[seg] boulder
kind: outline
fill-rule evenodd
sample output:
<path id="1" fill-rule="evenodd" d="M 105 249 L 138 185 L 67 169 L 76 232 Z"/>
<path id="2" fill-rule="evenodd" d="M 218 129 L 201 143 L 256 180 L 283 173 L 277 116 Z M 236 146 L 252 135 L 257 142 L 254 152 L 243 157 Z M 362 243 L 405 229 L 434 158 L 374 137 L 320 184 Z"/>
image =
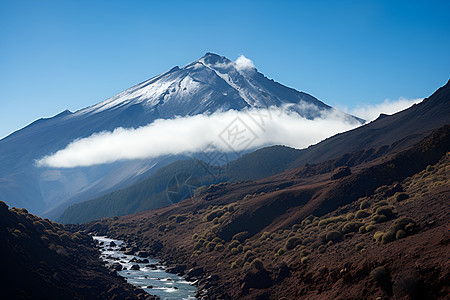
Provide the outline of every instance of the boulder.
<path id="1" fill-rule="evenodd" d="M 269 272 L 266 270 L 250 270 L 244 277 L 242 284 L 245 288 L 255 288 L 260 289 L 267 288 L 273 285 L 273 281 L 271 277 Z"/>
<path id="2" fill-rule="evenodd" d="M 167 272 L 174 274 L 179 274 L 184 273 L 185 269 L 186 271 L 186 266 L 184 265 L 175 265 L 177 266 L 170 267 L 166 269 L 166 273 Z"/>
<path id="3" fill-rule="evenodd" d="M 157 268 L 158 267 L 154 264 L 149 264 L 145 266 L 152 269 L 152 270 L 156 270 Z"/>
<path id="4" fill-rule="evenodd" d="M 149 252 L 147 251 L 138 251 L 137 254 L 137 256 L 142 257 L 149 257 Z"/>
<path id="5" fill-rule="evenodd" d="M 111 265 L 111 269 L 117 271 L 121 271 L 122 269 L 122 265 L 118 263 L 115 263 Z"/>
<path id="6" fill-rule="evenodd" d="M 194 277 L 199 277 L 204 275 L 205 273 L 204 269 L 201 267 L 196 267 L 198 268 L 193 268 L 188 271 L 187 270 L 186 276 L 187 278 L 192 279 Z"/>
<path id="7" fill-rule="evenodd" d="M 131 270 L 140 270 L 140 266 L 136 264 L 134 265 L 132 265 L 130 269 Z"/>

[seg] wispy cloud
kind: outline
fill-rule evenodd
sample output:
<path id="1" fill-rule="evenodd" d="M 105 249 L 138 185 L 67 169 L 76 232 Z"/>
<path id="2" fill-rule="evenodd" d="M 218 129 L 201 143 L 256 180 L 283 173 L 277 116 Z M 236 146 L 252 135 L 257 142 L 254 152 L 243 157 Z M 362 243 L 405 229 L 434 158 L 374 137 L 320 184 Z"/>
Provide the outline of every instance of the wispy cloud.
<path id="1" fill-rule="evenodd" d="M 400 98 L 397 100 L 393 100 L 385 99 L 382 103 L 371 105 L 366 105 L 358 106 L 351 110 L 345 110 L 349 113 L 364 119 L 368 121 L 372 121 L 376 119 L 382 113 L 390 115 L 396 113 L 405 109 L 415 104 L 420 103 L 423 99 L 417 98 L 419 99 L 412 99 Z"/>
<path id="2" fill-rule="evenodd" d="M 255 69 L 254 63 L 249 59 L 243 55 L 240 55 L 235 62 L 236 69 L 239 71 L 242 71 Z"/>
<path id="3" fill-rule="evenodd" d="M 356 122 L 335 111 L 324 113 L 318 118 L 309 120 L 286 108 L 280 109 L 271 108 L 260 110 L 252 110 L 245 112 L 232 111 L 220 112 L 209 115 L 200 115 L 171 119 L 160 119 L 146 126 L 135 129 L 118 128 L 111 132 L 102 132 L 94 134 L 86 138 L 75 140 L 62 150 L 38 160 L 36 165 L 59 168 L 67 168 L 110 163 L 121 160 L 139 159 L 155 157 L 163 155 L 200 152 L 212 145 L 217 149 L 227 152 L 244 150 L 268 145 L 281 144 L 297 148 L 305 148 L 337 133 L 352 129 L 360 125 Z"/>

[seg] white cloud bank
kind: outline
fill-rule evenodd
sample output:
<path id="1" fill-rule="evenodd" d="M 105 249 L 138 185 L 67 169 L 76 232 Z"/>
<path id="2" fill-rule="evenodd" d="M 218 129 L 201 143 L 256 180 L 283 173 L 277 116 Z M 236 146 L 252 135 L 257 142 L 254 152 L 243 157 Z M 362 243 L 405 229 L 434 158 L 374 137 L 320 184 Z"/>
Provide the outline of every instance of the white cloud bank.
<path id="1" fill-rule="evenodd" d="M 111 132 L 102 132 L 94 134 L 89 137 L 75 140 L 65 148 L 51 155 L 44 157 L 37 161 L 37 165 L 58 168 L 67 168 L 103 164 L 123 160 L 151 158 L 163 155 L 200 152 L 211 146 L 226 152 L 235 151 L 237 152 L 266 145 L 281 144 L 297 148 L 305 148 L 337 133 L 349 130 L 360 125 L 358 122 L 352 121 L 336 111 L 324 114 L 319 118 L 309 120 L 288 109 L 251 110 L 247 112 L 229 111 L 216 113 L 209 115 L 198 115 L 173 119 L 157 120 L 149 125 L 134 129 L 128 129 L 118 128 Z"/>
<path id="2" fill-rule="evenodd" d="M 217 112 L 210 115 L 199 115 L 169 119 L 160 119 L 148 125 L 135 129 L 118 128 L 111 132 L 104 132 L 96 133 L 86 138 L 75 140 L 65 148 L 55 153 L 37 160 L 37 165 L 58 168 L 84 167 L 124 160 L 151 158 L 166 155 L 201 152 L 207 149 L 216 149 L 226 152 L 236 152 L 268 145 L 280 144 L 298 148 L 305 148 L 335 134 L 352 129 L 361 125 L 336 110 L 324 113 L 318 118 L 311 120 L 304 118 L 285 107 L 284 109 L 274 108 L 258 110 Z M 407 108 L 415 103 L 419 103 L 423 99 L 414 99 L 410 100 L 402 98 L 396 101 L 386 100 L 381 104 L 360 106 L 349 112 L 368 121 L 376 119 L 380 113 L 392 114 Z M 243 64 L 249 66 L 248 61 Z"/>
<path id="3" fill-rule="evenodd" d="M 390 115 L 398 112 L 408 108 L 414 104 L 420 103 L 424 99 L 412 99 L 400 98 L 397 100 L 391 100 L 387 99 L 383 102 L 378 104 L 358 106 L 347 112 L 353 115 L 357 116 L 368 121 L 372 121 L 378 118 L 381 113 Z"/>

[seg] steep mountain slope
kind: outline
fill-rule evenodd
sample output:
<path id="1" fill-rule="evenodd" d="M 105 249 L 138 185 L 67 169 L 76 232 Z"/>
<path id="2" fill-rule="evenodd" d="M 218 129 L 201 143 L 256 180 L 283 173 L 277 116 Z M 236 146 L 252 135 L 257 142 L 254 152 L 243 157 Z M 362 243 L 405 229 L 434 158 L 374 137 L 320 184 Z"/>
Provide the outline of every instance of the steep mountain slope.
<path id="1" fill-rule="evenodd" d="M 298 157 L 299 150 L 282 146 L 274 146 L 258 150 L 253 153 L 245 155 L 240 159 L 222 167 L 214 166 L 202 161 L 194 159 L 178 161 L 161 168 L 156 173 L 141 181 L 123 189 L 106 194 L 100 197 L 73 205 L 67 208 L 57 220 L 63 223 L 80 223 L 87 222 L 105 217 L 121 216 L 141 211 L 157 208 L 175 203 L 192 196 L 197 189 L 216 183 L 231 180 L 240 180 L 264 178 L 285 170 L 287 166 Z M 178 186 L 170 186 L 174 180 L 178 180 Z M 278 156 L 272 157 L 273 151 L 277 151 Z M 179 188 L 187 190 L 178 192 Z M 175 193 L 179 194 L 177 198 Z"/>
<path id="2" fill-rule="evenodd" d="M 2 265 L 5 269 L 5 273 L 1 277 L 0 286 L 2 299 L 111 299 L 123 299 L 127 298 L 140 299 L 156 299 L 143 291 L 136 289 L 124 280 L 108 270 L 99 258 L 99 253 L 91 237 L 83 233 L 78 232 L 74 233 L 66 229 L 63 225 L 39 218 L 29 213 L 24 209 L 9 208 L 4 202 L 0 201 L 0 254 Z"/>
<path id="3" fill-rule="evenodd" d="M 224 182 L 229 180 L 236 181 L 261 179 L 274 175 L 283 171 L 308 164 L 308 166 L 297 172 L 303 174 L 315 175 L 329 172 L 340 166 L 352 166 L 371 161 L 386 155 L 398 152 L 424 137 L 432 130 L 450 123 L 450 83 L 446 84 L 421 103 L 391 116 L 385 116 L 358 128 L 332 137 L 306 149 L 300 150 L 282 146 L 275 146 L 263 148 L 243 156 L 223 167 L 220 177 L 208 178 L 208 174 L 203 171 L 203 184 L 208 184 L 220 181 Z M 126 189 L 135 193 L 114 192 L 105 196 L 70 207 L 60 220 L 64 222 L 80 222 L 94 220 L 94 211 L 97 218 L 128 214 L 168 204 L 169 202 L 162 202 L 160 197 L 165 198 L 162 190 L 151 192 L 155 182 L 161 182 L 156 174 L 142 182 L 131 186 Z M 174 176 L 178 173 L 191 173 L 189 169 L 184 170 L 176 163 L 167 167 L 167 171 Z M 114 209 L 100 210 L 100 208 L 111 207 L 114 202 Z M 131 203 L 139 204 L 132 207 Z M 199 169 L 194 175 L 199 175 Z M 134 211 L 129 208 L 134 207 Z"/>
<path id="4" fill-rule="evenodd" d="M 300 166 L 306 163 L 315 163 L 330 159 L 335 158 L 346 153 L 350 153 L 361 149 L 376 148 L 386 145 L 392 145 L 392 151 L 398 151 L 414 144 L 435 129 L 450 123 L 450 79 L 446 84 L 420 103 L 414 105 L 410 108 L 390 116 L 384 116 L 364 126 L 333 136 L 318 144 L 311 146 L 303 152 L 294 164 L 294 166 Z"/>
<path id="5" fill-rule="evenodd" d="M 113 219 L 107 219 L 80 226 L 90 231 L 113 236 L 134 244 L 137 248 L 162 257 L 177 270 L 188 270 L 200 287 L 199 295 L 207 299 L 312 299 L 357 299 L 374 298 L 417 299 L 446 299 L 449 291 L 449 254 L 450 188 L 449 166 L 450 160 L 450 124 L 434 131 L 418 143 L 398 153 L 386 156 L 376 162 L 364 163 L 354 167 L 351 172 L 337 177 L 332 173 L 305 175 L 303 168 L 287 171 L 273 177 L 253 182 L 227 183 L 212 186 L 201 193 L 176 205 Z"/>
<path id="6" fill-rule="evenodd" d="M 221 180 L 222 178 L 210 176 L 204 169 L 206 167 L 213 171 L 214 167 L 203 163 L 197 160 L 191 159 L 189 160 L 181 160 L 171 164 L 158 170 L 155 174 L 140 182 L 123 189 L 113 192 L 92 200 L 82 202 L 69 207 L 64 212 L 57 220 L 63 223 L 82 223 L 106 217 L 120 216 L 146 210 L 153 209 L 172 204 L 193 196 L 196 189 L 202 186 L 211 184 Z"/>
<path id="7" fill-rule="evenodd" d="M 192 115 L 232 109 L 241 110 L 245 108 L 291 105 L 292 109 L 309 118 L 315 117 L 321 113 L 333 109 L 312 96 L 284 86 L 267 78 L 252 67 L 243 68 L 226 58 L 212 53 L 208 53 L 200 59 L 182 68 L 176 67 L 162 74 L 124 91 L 115 96 L 100 103 L 75 112 L 66 111 L 51 118 L 38 120 L 22 129 L 15 132 L 0 141 L 0 198 L 12 205 L 24 207 L 35 213 L 48 215 L 58 206 L 58 210 L 80 200 L 80 192 L 85 200 L 128 185 L 147 177 L 160 167 L 170 163 L 170 158 L 160 158 L 137 161 L 118 162 L 113 164 L 69 169 L 36 167 L 35 160 L 64 148 L 73 140 L 86 137 L 97 132 L 110 131 L 118 127 L 133 128 L 148 124 L 157 119 Z"/>

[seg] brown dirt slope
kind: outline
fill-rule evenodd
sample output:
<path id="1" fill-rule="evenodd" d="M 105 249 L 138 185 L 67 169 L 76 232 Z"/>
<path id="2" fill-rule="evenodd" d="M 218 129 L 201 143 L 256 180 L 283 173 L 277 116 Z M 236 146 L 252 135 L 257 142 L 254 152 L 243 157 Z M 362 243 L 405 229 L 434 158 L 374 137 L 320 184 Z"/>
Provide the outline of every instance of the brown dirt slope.
<path id="1" fill-rule="evenodd" d="M 392 153 L 403 150 L 418 142 L 430 133 L 431 131 L 450 123 L 450 79 L 446 84 L 420 103 L 393 115 L 380 118 L 368 124 L 347 132 L 333 136 L 323 141 L 304 150 L 300 156 L 292 165 L 299 167 L 307 163 L 315 163 L 338 157 L 346 153 L 352 153 L 361 149 L 376 148 L 386 145 L 391 145 L 389 152 Z"/>
<path id="2" fill-rule="evenodd" d="M 450 155 L 450 126 L 445 126 L 411 147 L 397 154 L 353 167 L 332 181 L 333 172 L 324 173 L 321 165 L 310 165 L 307 173 L 304 168 L 288 171 L 264 180 L 212 185 L 196 196 L 177 205 L 114 219 L 108 218 L 79 227 L 89 231 L 105 234 L 126 240 L 140 250 L 162 258 L 170 265 L 180 266 L 191 279 L 198 279 L 199 296 L 208 299 L 342 299 L 444 299 L 450 291 L 449 285 Z"/>

